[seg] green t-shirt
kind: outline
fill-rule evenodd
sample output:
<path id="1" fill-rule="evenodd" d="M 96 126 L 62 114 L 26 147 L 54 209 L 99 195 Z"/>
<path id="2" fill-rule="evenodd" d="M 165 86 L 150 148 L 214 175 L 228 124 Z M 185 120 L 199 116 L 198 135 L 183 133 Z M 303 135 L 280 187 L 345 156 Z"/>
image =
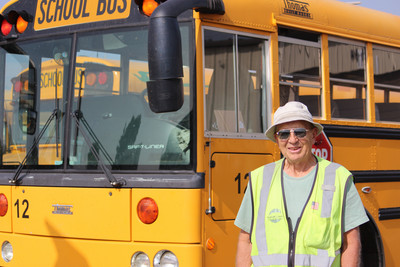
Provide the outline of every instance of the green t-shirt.
<path id="1" fill-rule="evenodd" d="M 291 220 L 294 228 L 310 193 L 315 175 L 316 169 L 314 166 L 313 170 L 303 177 L 298 178 L 294 178 L 284 173 L 284 187 L 288 216 Z M 344 233 L 368 221 L 369 220 L 357 191 L 353 183 L 349 183 L 349 185 L 346 189 L 344 216 Z M 244 231 L 249 233 L 251 228 L 252 216 L 252 208 L 250 190 L 246 190 L 243 200 L 234 224 Z"/>
<path id="2" fill-rule="evenodd" d="M 297 221 L 301 214 L 311 190 L 315 176 L 316 168 L 314 167 L 309 173 L 302 177 L 292 177 L 284 172 L 284 180 L 283 178 L 284 186 L 285 197 L 287 204 L 287 208 L 288 216 L 291 220 L 292 224 L 292 230 L 296 225 Z"/>

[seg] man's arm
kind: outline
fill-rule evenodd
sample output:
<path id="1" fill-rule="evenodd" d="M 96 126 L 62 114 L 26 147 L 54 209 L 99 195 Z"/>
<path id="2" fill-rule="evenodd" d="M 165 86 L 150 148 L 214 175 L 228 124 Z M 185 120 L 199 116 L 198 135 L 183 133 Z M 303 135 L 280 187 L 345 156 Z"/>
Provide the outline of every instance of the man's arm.
<path id="1" fill-rule="evenodd" d="M 250 234 L 242 230 L 239 234 L 237 250 L 236 259 L 236 267 L 250 267 L 252 263 L 251 257 L 251 253 L 252 245 L 250 241 Z"/>
<path id="2" fill-rule="evenodd" d="M 344 234 L 343 239 L 343 243 L 341 259 L 341 266 L 343 266 L 358 267 L 360 264 L 361 246 L 359 230 L 359 227 L 357 227 L 352 229 L 345 233 Z"/>

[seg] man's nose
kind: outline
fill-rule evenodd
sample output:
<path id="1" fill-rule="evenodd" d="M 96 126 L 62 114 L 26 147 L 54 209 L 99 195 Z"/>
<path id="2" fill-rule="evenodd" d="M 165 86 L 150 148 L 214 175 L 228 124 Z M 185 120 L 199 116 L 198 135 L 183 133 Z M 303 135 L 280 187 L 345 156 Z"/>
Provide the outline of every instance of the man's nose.
<path id="1" fill-rule="evenodd" d="M 289 142 L 294 143 L 296 143 L 298 140 L 298 138 L 294 132 L 295 131 L 291 131 L 290 134 L 289 138 Z"/>

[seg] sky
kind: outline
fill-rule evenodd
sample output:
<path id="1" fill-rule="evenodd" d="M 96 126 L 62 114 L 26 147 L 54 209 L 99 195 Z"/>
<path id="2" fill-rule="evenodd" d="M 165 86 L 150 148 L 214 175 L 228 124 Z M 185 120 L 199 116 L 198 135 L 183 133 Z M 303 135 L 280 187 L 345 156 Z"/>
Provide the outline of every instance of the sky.
<path id="1" fill-rule="evenodd" d="M 389 13 L 394 14 L 400 16 L 400 5 L 399 0 L 340 0 L 338 1 L 347 2 L 361 2 L 360 5 L 369 8 Z M 9 0 L 0 0 L 0 9 L 5 3 Z"/>
<path id="2" fill-rule="evenodd" d="M 346 2 L 361 2 L 360 5 L 369 8 L 389 13 L 400 16 L 400 1 L 398 0 L 341 0 L 339 1 Z"/>

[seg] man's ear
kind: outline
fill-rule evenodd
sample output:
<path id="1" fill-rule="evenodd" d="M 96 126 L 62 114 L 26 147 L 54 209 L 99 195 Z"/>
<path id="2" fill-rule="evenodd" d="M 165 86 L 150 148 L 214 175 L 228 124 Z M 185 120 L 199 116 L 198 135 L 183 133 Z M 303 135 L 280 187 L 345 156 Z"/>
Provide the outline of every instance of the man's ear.
<path id="1" fill-rule="evenodd" d="M 318 130 L 315 126 L 312 130 L 312 132 L 313 140 L 314 138 L 315 140 L 318 135 Z"/>

